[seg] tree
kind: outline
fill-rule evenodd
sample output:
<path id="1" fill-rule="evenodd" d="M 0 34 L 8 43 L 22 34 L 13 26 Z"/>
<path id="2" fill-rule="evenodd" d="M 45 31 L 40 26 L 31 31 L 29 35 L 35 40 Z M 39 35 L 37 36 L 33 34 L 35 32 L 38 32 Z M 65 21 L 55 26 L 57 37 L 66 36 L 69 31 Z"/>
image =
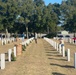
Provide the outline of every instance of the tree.
<path id="1" fill-rule="evenodd" d="M 0 14 L 2 18 L 1 20 L 1 24 L 3 25 L 3 30 L 8 29 L 6 30 L 11 30 L 9 29 L 13 28 L 14 21 L 16 17 L 17 10 L 16 9 L 17 5 L 16 7 L 16 1 L 12 0 L 6 0 L 8 1 L 5 0 L 0 2 L 1 4 L 0 9 L 1 7 L 0 11 L 1 9 Z"/>
<path id="2" fill-rule="evenodd" d="M 27 33 L 27 37 L 28 39 L 28 34 L 31 32 L 35 33 L 36 32 L 40 33 L 43 32 L 47 32 L 49 34 L 56 34 L 57 26 L 59 19 L 59 17 L 61 14 L 60 10 L 61 12 L 63 8 L 62 5 L 58 4 L 51 4 L 50 2 L 50 4 L 46 6 L 43 0 L 1 0 L 0 3 L 0 11 L 1 9 L 0 14 L 0 30 L 4 30 L 6 29 L 12 33 L 12 32 L 16 33 L 14 32 L 21 33 L 25 32 Z M 63 12 L 64 14 L 68 14 L 65 12 L 65 13 Z M 67 15 L 66 16 L 67 18 Z M 68 21 L 68 18 L 67 19 Z"/>
<path id="3" fill-rule="evenodd" d="M 61 8 L 62 12 L 65 16 L 64 17 L 64 21 L 66 22 L 63 27 L 65 27 L 63 28 L 71 32 L 75 32 L 75 17 L 74 17 L 76 14 L 76 8 L 75 10 L 76 4 L 76 0 L 66 0 L 68 1 L 62 2 Z M 68 27 L 68 28 L 67 29 L 67 27 Z M 74 28 L 73 29 L 73 27 L 74 27 Z"/>

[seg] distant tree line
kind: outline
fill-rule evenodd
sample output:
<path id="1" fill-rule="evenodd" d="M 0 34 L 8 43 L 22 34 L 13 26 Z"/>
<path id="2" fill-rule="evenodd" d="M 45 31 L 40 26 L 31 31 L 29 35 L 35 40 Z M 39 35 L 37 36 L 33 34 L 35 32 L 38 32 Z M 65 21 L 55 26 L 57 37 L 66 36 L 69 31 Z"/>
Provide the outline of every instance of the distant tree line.
<path id="1" fill-rule="evenodd" d="M 0 0 L 0 31 L 3 32 L 4 30 L 4 33 L 6 29 L 11 33 L 21 33 L 26 32 L 28 35 L 28 32 L 32 33 L 36 32 L 41 33 L 45 33 L 50 34 L 55 36 L 57 31 L 63 29 L 65 29 L 71 32 L 76 32 L 76 0 L 69 0 L 65 1 L 65 0 L 61 2 L 63 3 L 59 4 L 57 3 L 51 4 L 51 3 L 46 6 L 43 0 Z M 57 25 L 61 24 L 61 27 Z"/>

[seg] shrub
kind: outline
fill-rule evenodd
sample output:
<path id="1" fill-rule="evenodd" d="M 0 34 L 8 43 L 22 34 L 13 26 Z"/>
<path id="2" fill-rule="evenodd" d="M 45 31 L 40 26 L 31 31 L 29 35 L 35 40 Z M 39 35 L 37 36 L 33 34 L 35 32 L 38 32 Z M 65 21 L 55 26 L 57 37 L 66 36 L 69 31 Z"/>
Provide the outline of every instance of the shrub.
<path id="1" fill-rule="evenodd" d="M 28 46 L 28 44 L 26 42 L 26 46 Z"/>
<path id="2" fill-rule="evenodd" d="M 22 51 L 25 51 L 26 47 L 25 45 L 22 45 Z"/>
<path id="3" fill-rule="evenodd" d="M 11 55 L 11 61 L 16 61 L 16 57 L 14 56 L 14 52 L 12 52 Z"/>
<path id="4" fill-rule="evenodd" d="M 45 36 L 44 37 L 52 38 L 56 36 L 56 33 L 50 33 Z"/>
<path id="5" fill-rule="evenodd" d="M 65 56 L 67 56 L 67 51 L 65 51 Z"/>
<path id="6" fill-rule="evenodd" d="M 31 40 L 30 43 L 32 42 Z"/>

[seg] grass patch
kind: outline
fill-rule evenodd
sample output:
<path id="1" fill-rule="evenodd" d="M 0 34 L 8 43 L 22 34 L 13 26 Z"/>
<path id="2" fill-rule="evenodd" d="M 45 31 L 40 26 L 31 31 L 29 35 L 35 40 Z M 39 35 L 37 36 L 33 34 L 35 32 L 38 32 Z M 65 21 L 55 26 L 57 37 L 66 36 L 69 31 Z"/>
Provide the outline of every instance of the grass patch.
<path id="1" fill-rule="evenodd" d="M 11 55 L 11 61 L 16 61 L 16 57 L 14 56 L 14 52 L 12 52 Z"/>
<path id="2" fill-rule="evenodd" d="M 67 56 L 67 51 L 65 51 L 65 56 Z"/>
<path id="3" fill-rule="evenodd" d="M 26 46 L 28 46 L 28 44 L 26 42 Z"/>
<path id="4" fill-rule="evenodd" d="M 26 47 L 25 45 L 22 45 L 22 51 L 25 51 Z"/>

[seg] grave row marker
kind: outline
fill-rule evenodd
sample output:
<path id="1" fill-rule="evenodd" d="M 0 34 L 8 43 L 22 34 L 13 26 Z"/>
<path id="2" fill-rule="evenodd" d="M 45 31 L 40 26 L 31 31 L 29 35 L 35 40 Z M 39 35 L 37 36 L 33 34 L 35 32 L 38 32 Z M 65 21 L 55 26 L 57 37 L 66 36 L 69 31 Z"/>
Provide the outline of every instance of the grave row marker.
<path id="1" fill-rule="evenodd" d="M 16 51 L 16 46 L 13 47 L 13 49 L 10 49 L 8 50 L 8 61 L 11 62 L 11 59 L 13 59 L 11 57 L 12 52 L 14 52 L 14 56 L 16 57 L 17 56 L 17 53 L 16 53 L 17 51 Z M 1 67 L 1 69 L 5 69 L 5 54 L 0 54 L 0 67 Z M 32 41 L 34 38 L 30 38 L 30 39 L 28 39 L 28 40 L 21 43 L 21 44 L 26 44 L 27 43 L 27 44 L 30 44 L 30 41 Z M 3 40 L 2 40 L 2 45 L 3 45 Z M 14 39 L 13 39 L 14 40 Z M 5 40 L 4 40 L 5 41 Z M 6 42 L 5 42 L 6 43 Z"/>
<path id="2" fill-rule="evenodd" d="M 65 56 L 65 46 L 62 46 L 61 48 L 61 44 L 57 45 L 59 44 L 57 43 L 52 40 L 45 37 L 44 36 L 44 40 L 45 40 L 51 44 L 56 50 L 57 48 L 57 51 L 59 51 L 60 55 L 61 53 L 64 58 Z M 70 61 L 70 49 L 67 49 L 67 61 Z M 76 54 L 75 52 L 74 59 L 74 65 L 76 69 Z M 71 42 L 71 41 L 70 40 L 70 42 Z"/>

